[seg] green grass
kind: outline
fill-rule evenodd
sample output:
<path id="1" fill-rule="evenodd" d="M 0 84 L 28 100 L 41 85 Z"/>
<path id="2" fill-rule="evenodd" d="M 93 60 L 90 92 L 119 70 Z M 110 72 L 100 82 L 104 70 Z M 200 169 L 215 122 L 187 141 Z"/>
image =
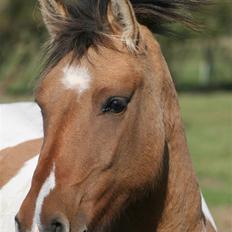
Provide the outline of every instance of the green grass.
<path id="1" fill-rule="evenodd" d="M 232 94 L 216 93 L 217 94 L 199 95 L 184 94 L 180 96 L 180 102 L 188 140 L 189 147 L 202 190 L 209 205 L 214 206 L 232 205 Z"/>

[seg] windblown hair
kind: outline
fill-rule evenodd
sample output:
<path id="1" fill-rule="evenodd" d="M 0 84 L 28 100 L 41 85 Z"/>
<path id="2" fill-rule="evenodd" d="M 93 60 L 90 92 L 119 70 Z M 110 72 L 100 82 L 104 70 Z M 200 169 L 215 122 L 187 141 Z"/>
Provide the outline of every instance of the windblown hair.
<path id="1" fill-rule="evenodd" d="M 54 12 L 50 12 L 53 22 L 57 28 L 59 28 L 55 36 L 46 49 L 48 57 L 46 63 L 46 71 L 53 67 L 67 54 L 73 50 L 73 58 L 79 59 L 86 54 L 89 47 L 98 48 L 99 45 L 109 47 L 112 45 L 110 37 L 112 30 L 110 23 L 107 16 L 110 0 L 92 0 L 68 1 L 63 0 L 68 16 L 67 18 L 63 18 L 54 14 Z M 153 33 L 160 34 L 165 34 L 172 23 L 179 23 L 191 29 L 196 29 L 197 25 L 194 21 L 191 14 L 194 10 L 197 10 L 201 5 L 206 3 L 207 0 L 131 0 L 137 19 L 139 23 L 148 27 Z"/>

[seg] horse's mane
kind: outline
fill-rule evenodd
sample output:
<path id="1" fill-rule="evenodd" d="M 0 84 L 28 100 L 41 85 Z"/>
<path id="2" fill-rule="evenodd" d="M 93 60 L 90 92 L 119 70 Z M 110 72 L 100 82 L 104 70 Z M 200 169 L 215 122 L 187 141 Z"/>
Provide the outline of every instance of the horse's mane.
<path id="1" fill-rule="evenodd" d="M 60 17 L 52 16 L 59 31 L 59 32 L 53 41 L 49 45 L 47 50 L 48 58 L 46 64 L 46 70 L 47 70 L 54 66 L 67 54 L 72 51 L 75 58 L 79 59 L 85 54 L 90 46 L 96 48 L 100 45 L 105 46 L 111 46 L 109 35 L 111 31 L 107 16 L 108 6 L 111 0 L 94 0 L 72 1 L 68 1 L 64 1 L 67 10 L 69 14 L 69 18 L 62 21 Z M 148 27 L 153 33 L 160 34 L 165 34 L 170 29 L 170 24 L 179 23 L 192 29 L 196 29 L 197 26 L 190 14 L 208 0 L 131 0 L 138 22 Z"/>
<path id="2" fill-rule="evenodd" d="M 179 23 L 189 28 L 194 30 L 198 29 L 198 23 L 194 20 L 192 16 L 192 12 L 198 10 L 200 7 L 208 2 L 208 0 L 131 0 L 138 21 L 142 24 L 148 27 L 153 33 L 160 34 L 165 34 L 170 31 L 170 24 Z"/>

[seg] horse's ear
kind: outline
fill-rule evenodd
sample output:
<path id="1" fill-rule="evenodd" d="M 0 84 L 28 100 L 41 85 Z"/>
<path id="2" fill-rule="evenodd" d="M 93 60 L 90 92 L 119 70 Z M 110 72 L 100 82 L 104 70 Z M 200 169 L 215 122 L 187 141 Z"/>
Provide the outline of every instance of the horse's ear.
<path id="1" fill-rule="evenodd" d="M 138 22 L 137 21 L 133 7 L 129 0 L 111 0 L 111 4 L 109 5 L 108 16 L 110 23 L 115 31 L 120 33 L 122 40 L 130 50 L 137 50 L 140 37 L 139 26 Z"/>
<path id="2" fill-rule="evenodd" d="M 65 7 L 65 6 L 62 1 L 63 0 L 38 0 L 39 2 L 43 18 L 43 19 L 48 30 L 52 38 L 54 38 L 59 32 L 60 26 L 60 22 L 65 21 L 65 18 L 66 20 L 68 16 L 68 12 Z"/>

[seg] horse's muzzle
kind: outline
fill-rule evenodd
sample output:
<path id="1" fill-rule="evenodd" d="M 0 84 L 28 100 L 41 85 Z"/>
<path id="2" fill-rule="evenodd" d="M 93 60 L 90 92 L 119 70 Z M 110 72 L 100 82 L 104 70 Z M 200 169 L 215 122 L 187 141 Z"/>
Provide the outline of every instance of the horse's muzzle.
<path id="1" fill-rule="evenodd" d="M 52 220 L 48 225 L 40 227 L 40 228 L 36 226 L 36 228 L 33 228 L 31 232 L 70 232 L 70 227 L 66 220 L 60 218 L 56 218 Z M 16 215 L 15 220 L 15 232 L 24 232 L 28 231 L 23 228 L 23 224 L 20 221 Z M 84 226 L 79 230 L 76 232 L 86 232 L 88 231 L 86 226 Z"/>

